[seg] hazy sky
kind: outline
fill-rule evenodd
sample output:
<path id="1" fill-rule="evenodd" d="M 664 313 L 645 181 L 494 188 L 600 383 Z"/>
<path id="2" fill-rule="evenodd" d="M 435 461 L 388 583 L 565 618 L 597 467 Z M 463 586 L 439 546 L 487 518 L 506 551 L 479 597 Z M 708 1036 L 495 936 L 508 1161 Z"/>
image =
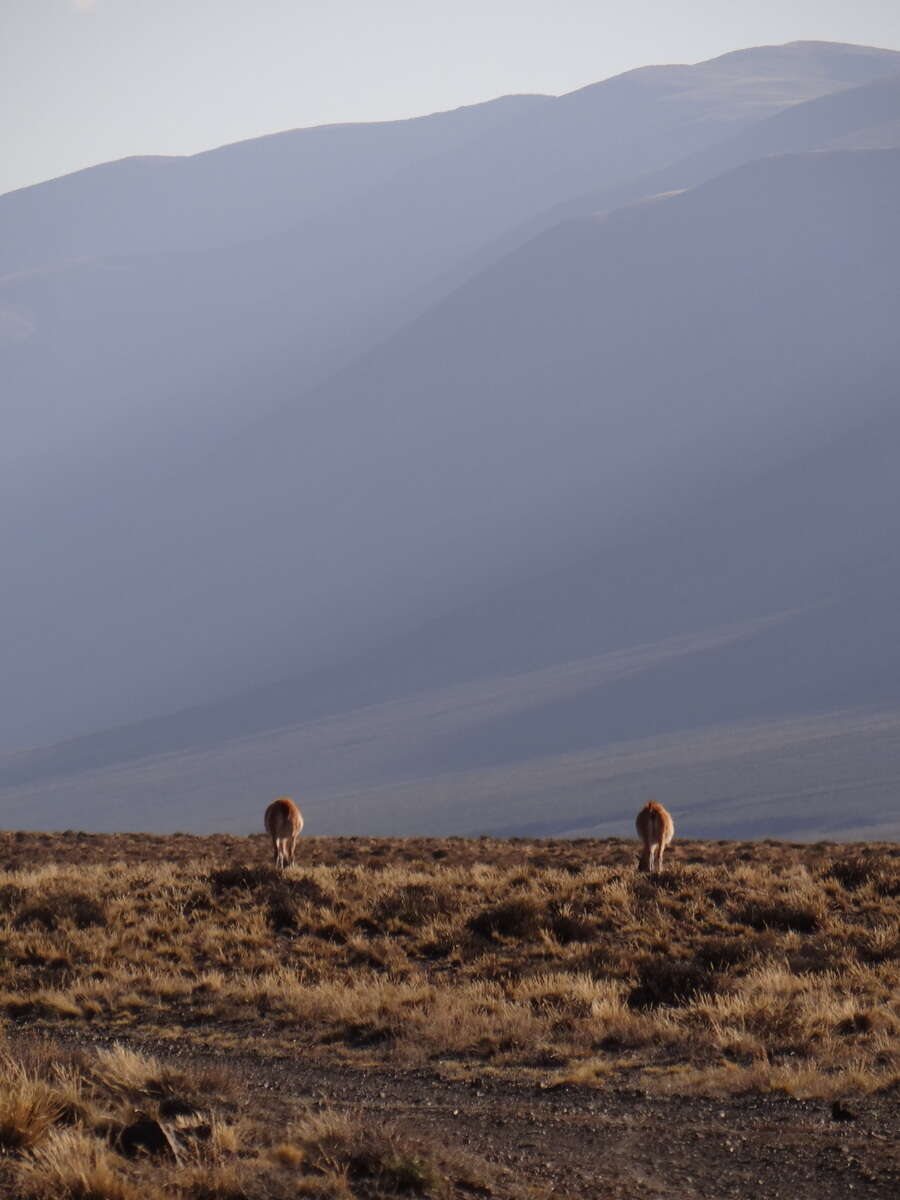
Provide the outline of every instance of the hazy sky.
<path id="1" fill-rule="evenodd" d="M 900 49 L 900 0 L 0 0 L 2 146 L 0 192 L 129 154 L 183 154 L 280 129 L 331 122 L 384 119 L 421 114 L 514 92 L 562 93 L 632 67 L 655 62 L 693 62 L 744 46 L 804 39 L 857 42 Z"/>

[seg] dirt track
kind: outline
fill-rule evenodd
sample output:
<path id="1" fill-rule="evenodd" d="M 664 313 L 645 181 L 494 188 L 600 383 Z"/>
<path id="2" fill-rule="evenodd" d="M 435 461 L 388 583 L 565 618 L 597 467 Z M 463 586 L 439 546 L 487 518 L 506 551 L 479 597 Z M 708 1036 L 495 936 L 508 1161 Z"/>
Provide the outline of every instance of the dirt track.
<path id="1" fill-rule="evenodd" d="M 241 1080 L 244 1104 L 249 1112 L 286 1110 L 298 1101 L 360 1113 L 378 1123 L 390 1123 L 415 1136 L 466 1150 L 498 1168 L 496 1195 L 514 1197 L 531 1188 L 548 1197 L 671 1198 L 722 1200 L 754 1196 L 760 1200 L 845 1200 L 849 1196 L 895 1200 L 900 1192 L 900 1093 L 852 1102 L 855 1121 L 834 1122 L 829 1103 L 754 1096 L 719 1099 L 645 1096 L 639 1092 L 568 1085 L 550 1090 L 525 1081 L 491 1074 L 458 1082 L 431 1071 L 316 1064 L 246 1052 L 224 1054 L 202 1046 L 129 1038 L 127 1045 L 179 1065 L 224 1065 Z M 64 1038 L 67 1045 L 98 1046 L 114 1040 L 99 1033 Z"/>

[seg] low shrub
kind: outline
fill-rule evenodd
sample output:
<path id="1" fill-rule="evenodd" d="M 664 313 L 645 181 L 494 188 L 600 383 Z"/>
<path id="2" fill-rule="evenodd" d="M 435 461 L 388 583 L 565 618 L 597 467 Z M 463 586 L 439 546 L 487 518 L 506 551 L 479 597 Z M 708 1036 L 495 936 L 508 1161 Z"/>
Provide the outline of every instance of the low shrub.
<path id="1" fill-rule="evenodd" d="M 23 900 L 25 893 L 21 888 L 13 884 L 5 884 L 0 887 L 0 913 L 5 912 L 11 912 L 15 910 Z"/>
<path id="2" fill-rule="evenodd" d="M 542 911 L 535 901 L 525 898 L 519 898 L 486 908 L 468 920 L 467 928 L 472 932 L 489 940 L 496 937 L 523 940 L 536 940 L 540 935 L 542 927 Z"/>
<path id="3" fill-rule="evenodd" d="M 456 911 L 457 903 L 452 896 L 442 890 L 427 884 L 414 883 L 402 886 L 378 900 L 372 911 L 372 920 L 380 928 L 393 921 L 414 929 L 439 916 L 449 915 Z"/>
<path id="4" fill-rule="evenodd" d="M 695 945 L 694 960 L 699 966 L 716 971 L 723 971 L 762 959 L 775 953 L 779 946 L 779 938 L 776 932 L 767 927 L 761 930 L 750 932 L 745 929 L 735 936 L 715 936 L 702 939 Z"/>
<path id="5" fill-rule="evenodd" d="M 596 934 L 596 922 L 583 913 L 569 910 L 568 906 L 562 906 L 554 903 L 549 906 L 547 917 L 547 926 L 559 943 L 564 946 L 574 943 L 591 941 Z"/>
<path id="6" fill-rule="evenodd" d="M 256 891 L 263 887 L 276 885 L 280 883 L 282 876 L 272 867 L 257 867 L 235 866 L 213 870 L 207 878 L 214 895 L 219 895 L 237 889 Z"/>
<path id="7" fill-rule="evenodd" d="M 701 994 L 713 994 L 717 989 L 717 978 L 714 972 L 695 962 L 674 960 L 664 956 L 645 957 L 639 964 L 637 983 L 627 997 L 628 1007 L 641 1010 L 664 1006 L 685 1006 Z"/>
<path id="8" fill-rule="evenodd" d="M 885 855 L 858 855 L 852 858 L 833 861 L 824 873 L 824 877 L 835 880 L 848 891 L 852 892 L 872 884 L 876 893 L 881 896 L 894 897 L 900 895 L 900 866 Z"/>
<path id="9" fill-rule="evenodd" d="M 751 903 L 744 907 L 734 918 L 737 922 L 759 931 L 768 930 L 776 930 L 784 932 L 814 933 L 820 928 L 820 917 L 816 910 L 808 906 L 796 906 L 786 902 L 777 902 L 769 904 Z"/>
<path id="10" fill-rule="evenodd" d="M 80 929 L 106 925 L 107 915 L 105 906 L 93 897 L 77 891 L 60 890 L 50 892 L 26 902 L 19 910 L 15 919 L 15 925 L 20 928 L 30 925 L 37 925 L 49 931 L 55 930 L 64 923 L 71 923 Z"/>

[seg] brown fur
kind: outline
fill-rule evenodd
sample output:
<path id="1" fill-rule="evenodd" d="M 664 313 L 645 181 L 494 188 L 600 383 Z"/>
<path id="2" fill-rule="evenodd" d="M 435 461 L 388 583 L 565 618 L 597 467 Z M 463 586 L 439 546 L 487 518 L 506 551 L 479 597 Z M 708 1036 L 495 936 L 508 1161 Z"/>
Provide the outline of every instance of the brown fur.
<path id="1" fill-rule="evenodd" d="M 265 828 L 273 840 L 275 867 L 285 868 L 293 863 L 296 844 L 303 827 L 303 818 L 296 804 L 289 797 L 282 797 L 271 803 L 265 811 Z"/>
<path id="2" fill-rule="evenodd" d="M 655 801 L 649 801 L 638 814 L 636 820 L 637 833 L 644 843 L 640 858 L 640 870 L 658 873 L 662 870 L 663 855 L 666 848 L 674 837 L 674 823 L 672 817 L 664 807 Z"/>

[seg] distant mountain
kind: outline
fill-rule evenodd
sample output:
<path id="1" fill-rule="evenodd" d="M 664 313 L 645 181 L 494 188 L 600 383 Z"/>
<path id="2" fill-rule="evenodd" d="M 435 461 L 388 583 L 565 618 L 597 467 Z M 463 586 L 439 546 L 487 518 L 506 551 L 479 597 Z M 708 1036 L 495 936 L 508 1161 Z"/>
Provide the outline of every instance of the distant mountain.
<path id="1" fill-rule="evenodd" d="M 634 159 L 661 154 L 655 143 L 660 131 L 684 129 L 670 157 L 678 157 L 684 143 L 716 141 L 699 122 L 726 128 L 778 111 L 786 106 L 900 70 L 900 53 L 875 48 L 817 43 L 798 43 L 734 52 L 695 66 L 643 67 L 559 98 L 535 95 L 512 96 L 412 120 L 296 129 L 226 146 L 189 157 L 135 157 L 95 167 L 0 196 L 0 276 L 78 259 L 195 250 L 264 239 L 340 208 L 350 208 L 405 171 L 404 193 L 412 190 L 422 167 L 447 179 L 455 172 L 497 178 L 515 203 L 528 205 L 536 184 L 551 192 L 566 190 L 558 174 L 623 174 L 604 161 L 610 153 Z M 525 196 L 490 165 L 498 151 L 532 180 Z"/>
<path id="2" fill-rule="evenodd" d="M 138 661 L 133 632 L 145 629 L 170 693 L 173 660 L 209 682 L 222 655 L 284 675 L 311 642 L 324 648 L 316 670 L 213 706 L 3 760 L 0 796 L 14 823 L 120 827 L 135 820 L 118 807 L 125 794 L 147 828 L 253 826 L 260 793 L 296 791 L 318 832 L 619 831 L 647 786 L 676 797 L 685 832 L 799 836 L 898 831 L 892 797 L 900 774 L 900 696 L 896 625 L 900 589 L 897 379 L 900 375 L 900 150 L 784 154 L 747 163 L 690 189 L 555 227 L 490 268 L 294 407 L 284 409 L 153 490 L 146 481 L 41 514 L 41 562 L 28 521 L 0 549 L 12 567 L 6 600 L 13 623 L 54 611 L 61 580 L 81 638 L 67 677 L 90 680 L 94 695 L 123 696 L 123 663 Z M 33 645 L 6 654 L 11 695 L 43 681 L 48 704 L 59 673 L 36 674 Z M 103 550 L 87 573 L 79 529 Z"/>
<path id="3" fill-rule="evenodd" d="M 334 125 L 292 130 L 237 143 L 187 157 L 135 157 L 97 166 L 0 196 L 0 276 L 85 259 L 198 250 L 263 240 L 366 194 L 402 170 L 539 109 L 553 98 L 534 95 L 507 97 L 429 116 L 392 122 Z"/>
<path id="4" fill-rule="evenodd" d="M 836 149 L 879 149 L 900 147 L 900 73 L 855 86 L 792 105 L 744 128 L 740 132 L 649 174 L 641 175 L 572 198 L 538 214 L 460 264 L 455 273 L 458 284 L 547 229 L 566 220 L 618 208 L 652 196 L 693 187 L 739 165 L 776 154 Z M 888 65 L 896 72 L 900 64 L 892 63 Z"/>
<path id="5" fill-rule="evenodd" d="M 477 254 L 480 269 L 505 249 L 494 245 L 512 230 L 592 189 L 616 187 L 693 154 L 796 104 L 900 70 L 900 55 L 872 48 L 801 43 L 736 52 L 695 66 L 650 66 L 560 97 L 513 97 L 415 121 L 294 131 L 178 160 L 125 160 L 0 197 L 0 340 L 0 359 L 12 396 L 0 464 L 9 483 L 32 493 L 37 469 L 52 488 L 80 473 L 94 479 L 103 463 L 152 454 L 168 462 L 232 431 L 265 410 L 289 403 L 404 325 L 454 287 L 459 266 Z"/>
<path id="6" fill-rule="evenodd" d="M 344 330 L 323 330 L 322 309 L 331 314 L 328 259 L 308 266 L 282 234 L 303 224 L 328 219 L 334 208 L 355 209 L 369 192 L 399 172 L 533 111 L 551 98 L 521 95 L 408 121 L 295 130 L 181 159 L 128 159 L 0 196 L 0 358 L 8 384 L 7 432 L 0 459 L 7 476 L 24 469 L 27 489 L 33 489 L 35 466 L 53 478 L 61 470 L 96 472 L 97 464 L 126 452 L 171 454 L 253 415 L 260 392 L 273 387 L 271 402 L 302 390 L 370 338 L 347 313 Z"/>

